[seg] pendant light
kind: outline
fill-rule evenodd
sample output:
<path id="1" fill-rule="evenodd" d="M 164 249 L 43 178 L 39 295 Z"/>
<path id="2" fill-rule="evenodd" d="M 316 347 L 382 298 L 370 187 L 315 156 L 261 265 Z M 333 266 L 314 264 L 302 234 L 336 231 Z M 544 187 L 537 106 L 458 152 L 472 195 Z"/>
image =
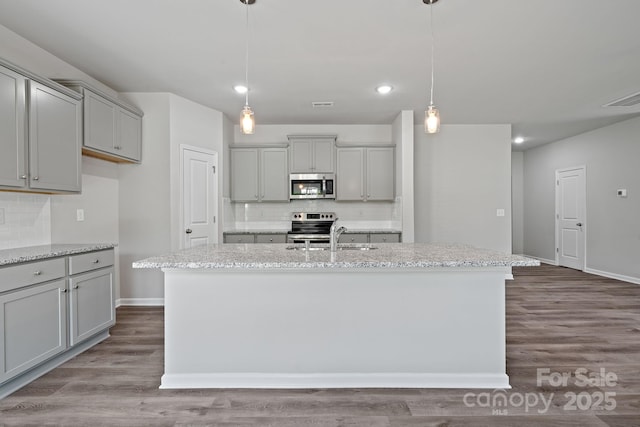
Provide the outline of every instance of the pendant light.
<path id="1" fill-rule="evenodd" d="M 434 62 L 435 54 L 434 56 L 435 47 L 433 25 L 433 4 L 439 0 L 423 0 L 424 3 L 429 5 L 430 10 L 429 14 L 430 18 L 430 27 L 431 49 L 431 78 L 430 99 L 430 103 L 425 113 L 425 124 L 424 122 L 425 132 L 431 134 L 438 133 L 440 129 L 440 117 L 438 109 L 433 105 L 434 79 Z"/>
<path id="2" fill-rule="evenodd" d="M 255 3 L 255 0 L 240 0 L 246 7 L 246 39 L 245 54 L 246 52 L 245 61 L 245 86 L 247 89 L 245 95 L 245 105 L 241 114 L 240 127 L 242 134 L 253 134 L 255 131 L 255 120 L 254 113 L 249 105 L 249 81 L 248 77 L 249 59 L 249 5 Z"/>

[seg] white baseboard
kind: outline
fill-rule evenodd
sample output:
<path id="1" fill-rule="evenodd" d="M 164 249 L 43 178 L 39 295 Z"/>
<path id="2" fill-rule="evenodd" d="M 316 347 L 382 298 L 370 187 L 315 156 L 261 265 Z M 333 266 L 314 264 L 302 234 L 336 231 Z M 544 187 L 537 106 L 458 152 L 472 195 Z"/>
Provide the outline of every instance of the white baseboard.
<path id="1" fill-rule="evenodd" d="M 636 284 L 640 284 L 640 278 L 636 278 L 634 277 L 617 274 L 590 268 L 585 268 L 584 272 L 601 276 L 609 278 L 623 281 Z"/>
<path id="2" fill-rule="evenodd" d="M 165 373 L 162 377 L 160 389 L 224 388 L 265 389 L 296 389 L 319 388 L 469 388 L 510 389 L 509 378 L 507 374 L 453 374 L 403 373 L 367 373 L 290 374 L 286 373 L 278 374 L 242 373 L 215 374 L 209 373 L 169 374 Z"/>
<path id="3" fill-rule="evenodd" d="M 531 258 L 536 259 L 545 264 L 553 265 L 556 266 L 558 265 L 555 260 L 551 260 L 543 258 L 530 255 L 522 255 L 529 258 Z"/>
<path id="4" fill-rule="evenodd" d="M 116 307 L 125 306 L 164 306 L 164 298 L 121 298 L 116 300 Z"/>

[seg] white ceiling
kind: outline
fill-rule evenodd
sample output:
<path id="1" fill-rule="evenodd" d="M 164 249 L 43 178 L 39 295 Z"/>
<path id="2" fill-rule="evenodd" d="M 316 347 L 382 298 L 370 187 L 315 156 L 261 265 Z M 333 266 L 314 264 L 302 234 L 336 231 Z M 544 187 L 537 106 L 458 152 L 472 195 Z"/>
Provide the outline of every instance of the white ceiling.
<path id="1" fill-rule="evenodd" d="M 640 114 L 640 106 L 605 108 L 601 105 L 640 90 L 640 0 L 442 0 L 430 7 L 419 0 L 257 0 L 250 8 L 250 102 L 259 124 L 390 124 L 401 110 L 415 110 L 416 121 L 421 123 L 428 100 L 430 69 L 429 7 L 433 8 L 436 51 L 434 100 L 445 124 L 513 124 L 513 136 L 522 135 L 526 140 L 518 150 L 571 136 Z M 0 23 L 118 91 L 171 92 L 226 113 L 235 122 L 244 104 L 244 97 L 233 92 L 233 85 L 244 82 L 245 6 L 238 0 L 0 0 Z M 375 86 L 389 82 L 395 90 L 384 98 L 374 92 Z M 332 109 L 311 109 L 311 101 L 334 101 Z"/>

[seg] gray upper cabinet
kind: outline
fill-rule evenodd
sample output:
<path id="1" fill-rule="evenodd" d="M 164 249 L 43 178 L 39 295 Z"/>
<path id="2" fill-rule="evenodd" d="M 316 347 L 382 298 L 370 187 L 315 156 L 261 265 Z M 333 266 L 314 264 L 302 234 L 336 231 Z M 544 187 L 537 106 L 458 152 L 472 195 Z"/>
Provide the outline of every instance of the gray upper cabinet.
<path id="1" fill-rule="evenodd" d="M 46 86 L 30 81 L 29 86 L 30 97 L 29 110 L 29 154 L 30 164 L 29 185 L 33 189 L 51 190 L 77 192 L 81 192 L 81 115 L 80 102 Z"/>
<path id="2" fill-rule="evenodd" d="M 142 129 L 142 119 L 143 113 L 137 109 L 103 93 L 82 81 L 59 80 L 59 82 L 83 95 L 83 117 L 84 129 L 83 154 L 119 163 L 139 163 L 141 159 Z"/>
<path id="3" fill-rule="evenodd" d="M 231 148 L 231 201 L 248 202 L 289 202 L 288 183 L 288 150 L 284 147 L 257 148 L 255 147 Z"/>
<path id="4" fill-rule="evenodd" d="M 0 148 L 2 155 L 0 155 L 0 186 L 15 188 L 26 187 L 27 183 L 26 147 L 25 130 L 25 86 L 26 78 L 10 69 L 0 66 Z"/>
<path id="5" fill-rule="evenodd" d="M 292 173 L 331 173 L 335 172 L 335 165 L 334 161 L 335 155 L 335 147 L 336 135 L 319 136 L 307 135 L 289 135 L 288 138 L 290 142 L 290 160 Z"/>
<path id="6" fill-rule="evenodd" d="M 337 186 L 336 199 L 340 201 L 394 201 L 395 193 L 395 148 L 391 146 L 370 146 L 368 147 L 338 147 L 337 152 Z"/>
<path id="7" fill-rule="evenodd" d="M 46 192 L 79 192 L 81 188 L 81 96 L 53 82 L 34 75 L 11 64 L 0 60 L 0 153 L 0 189 Z"/>

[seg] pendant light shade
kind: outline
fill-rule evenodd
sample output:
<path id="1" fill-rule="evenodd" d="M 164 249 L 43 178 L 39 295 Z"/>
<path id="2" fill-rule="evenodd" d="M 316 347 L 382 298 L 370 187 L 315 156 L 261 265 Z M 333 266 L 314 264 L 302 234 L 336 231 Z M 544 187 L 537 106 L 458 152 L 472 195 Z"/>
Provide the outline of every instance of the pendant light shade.
<path id="1" fill-rule="evenodd" d="M 255 131 L 255 122 L 254 113 L 248 105 L 245 106 L 242 112 L 241 119 L 241 132 L 244 134 L 253 134 Z"/>
<path id="2" fill-rule="evenodd" d="M 431 105 L 430 105 L 425 113 L 425 132 L 431 134 L 439 132 L 440 128 L 440 118 L 438 109 Z"/>
<path id="3" fill-rule="evenodd" d="M 246 55 L 245 60 L 245 85 L 246 89 L 245 96 L 245 105 L 241 114 L 240 124 L 241 134 L 253 134 L 255 131 L 255 120 L 254 113 L 249 105 L 249 80 L 248 76 L 249 62 L 249 5 L 255 3 L 255 0 L 240 0 L 246 7 L 246 40 L 245 51 Z"/>
<path id="4" fill-rule="evenodd" d="M 424 123 L 425 133 L 432 134 L 440 132 L 440 117 L 438 109 L 434 106 L 433 99 L 434 88 L 435 54 L 435 48 L 433 24 L 433 5 L 437 0 L 423 0 L 424 3 L 429 5 L 430 30 L 431 48 L 431 77 L 430 100 L 429 106 L 425 113 L 425 125 Z"/>

